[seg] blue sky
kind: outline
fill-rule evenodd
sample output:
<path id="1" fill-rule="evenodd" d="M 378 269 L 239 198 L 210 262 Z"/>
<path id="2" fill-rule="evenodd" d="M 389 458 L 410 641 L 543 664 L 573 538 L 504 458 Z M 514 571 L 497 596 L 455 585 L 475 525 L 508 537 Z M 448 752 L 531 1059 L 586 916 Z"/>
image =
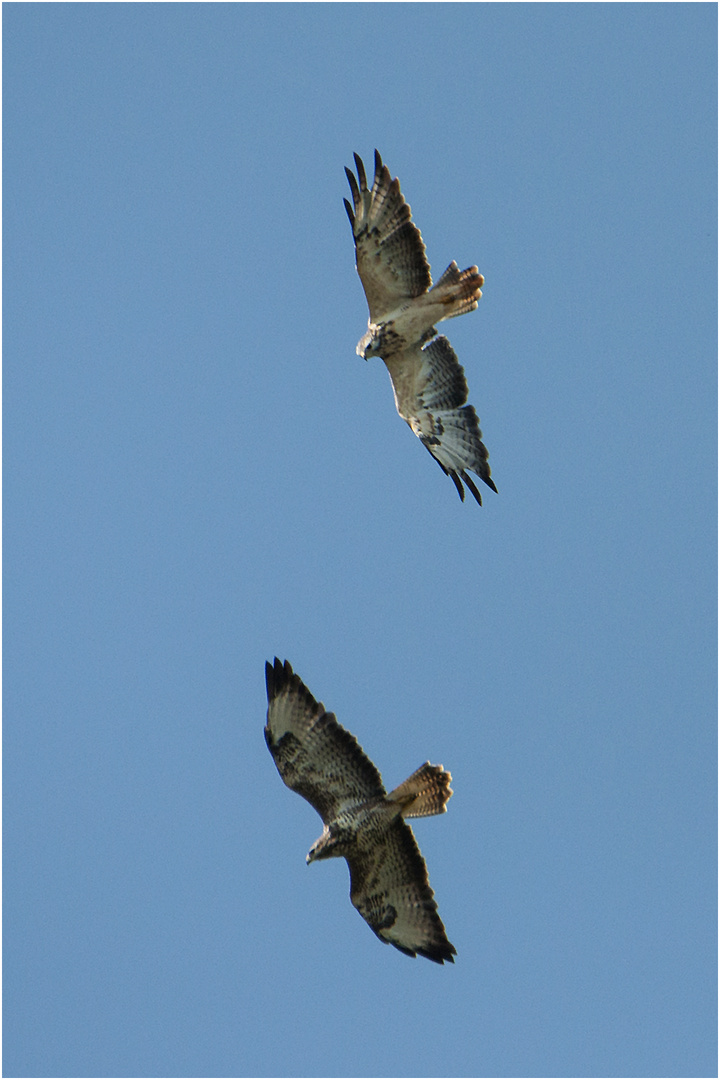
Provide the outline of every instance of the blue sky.
<path id="1" fill-rule="evenodd" d="M 187 5 L 169 4 L 10 4 L 4 6 L 5 450 L 5 1076 L 695 1076 L 715 1074 L 715 912 L 716 6 L 707 4 Z M 282 785 L 264 743 L 264 662 L 286 657 L 395 785 L 427 758 L 451 770 L 455 794 L 446 815 L 414 826 L 458 962 L 442 968 L 378 943 L 349 903 L 345 862 L 304 865 L 321 823 L 312 808 Z M 354 150 L 370 164 L 375 146 L 403 184 L 437 276 L 451 260 L 478 265 L 487 280 L 478 312 L 444 325 L 465 370 L 499 492 L 465 504 L 396 413 L 385 367 L 354 355 L 368 317 L 342 201 Z"/>

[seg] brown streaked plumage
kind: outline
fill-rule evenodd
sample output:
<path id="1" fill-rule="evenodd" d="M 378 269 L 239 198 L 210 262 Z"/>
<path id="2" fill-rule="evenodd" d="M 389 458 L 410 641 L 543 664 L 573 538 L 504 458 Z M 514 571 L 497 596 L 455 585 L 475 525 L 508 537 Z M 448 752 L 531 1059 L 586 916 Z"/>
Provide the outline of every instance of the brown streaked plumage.
<path id="1" fill-rule="evenodd" d="M 411 209 L 402 196 L 398 179 L 393 179 L 376 149 L 374 181 L 369 190 L 363 162 L 355 153 L 356 176 L 346 168 L 354 205 L 344 200 L 355 242 L 357 268 L 369 306 L 368 330 L 358 344 L 356 352 L 365 358 L 380 356 L 386 364 L 392 381 L 397 410 L 455 485 L 462 501 L 465 497 L 464 482 L 480 505 L 482 497 L 466 470 L 474 471 L 492 490 L 497 491 L 491 476 L 477 414 L 467 402 L 468 391 L 463 369 L 446 337 L 438 335 L 435 323 L 476 309 L 484 280 L 476 266 L 460 271 L 454 260 L 433 286 L 423 238 L 412 220 Z"/>
<path id="2" fill-rule="evenodd" d="M 428 879 L 427 869 L 411 829 L 403 819 L 444 813 L 451 794 L 451 775 L 441 767 L 426 762 L 402 784 L 387 794 L 378 771 L 354 737 L 315 699 L 290 666 L 276 658 L 274 664 L 266 663 L 268 707 L 265 739 L 284 784 L 301 795 L 319 812 L 325 828 L 307 856 L 307 861 L 337 856 L 346 858 L 350 871 L 351 901 L 379 938 L 407 955 L 420 955 L 441 964 L 453 960 L 456 951 L 447 938 Z"/>

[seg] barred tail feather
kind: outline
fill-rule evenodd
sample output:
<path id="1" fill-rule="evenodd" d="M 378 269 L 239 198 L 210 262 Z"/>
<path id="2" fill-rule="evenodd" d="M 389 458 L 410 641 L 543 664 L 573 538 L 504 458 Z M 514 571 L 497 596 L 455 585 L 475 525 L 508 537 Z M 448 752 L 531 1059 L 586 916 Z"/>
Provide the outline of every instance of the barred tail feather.
<path id="1" fill-rule="evenodd" d="M 453 792 L 450 787 L 451 775 L 440 766 L 426 762 L 405 781 L 386 796 L 386 801 L 403 804 L 402 817 L 407 818 L 430 816 L 446 812 L 446 805 Z"/>
<path id="2" fill-rule="evenodd" d="M 476 265 L 461 271 L 454 260 L 431 288 L 427 294 L 429 302 L 441 302 L 444 306 L 445 310 L 443 318 L 455 317 L 472 311 L 477 308 L 484 280 Z"/>

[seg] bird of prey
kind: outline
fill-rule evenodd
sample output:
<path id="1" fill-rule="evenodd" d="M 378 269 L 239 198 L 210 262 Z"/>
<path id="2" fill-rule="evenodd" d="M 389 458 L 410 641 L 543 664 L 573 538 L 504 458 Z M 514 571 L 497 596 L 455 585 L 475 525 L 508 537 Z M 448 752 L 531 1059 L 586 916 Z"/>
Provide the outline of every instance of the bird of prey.
<path id="1" fill-rule="evenodd" d="M 312 695 L 287 662 L 275 658 L 274 664 L 265 663 L 268 706 L 265 739 L 284 784 L 304 797 L 319 813 L 325 826 L 307 855 L 307 863 L 330 857 L 345 857 L 350 871 L 350 900 L 378 937 L 410 957 L 419 955 L 441 964 L 452 960 L 457 951 L 448 940 L 428 878 L 426 866 L 411 829 L 404 819 L 444 813 L 452 792 L 450 772 L 426 762 L 402 784 L 387 794 L 378 771 L 355 739 Z"/>
<path id="2" fill-rule="evenodd" d="M 387 366 L 392 381 L 397 410 L 453 482 L 462 501 L 465 497 L 464 482 L 480 505 L 482 497 L 467 470 L 471 470 L 495 492 L 475 408 L 467 403 L 468 389 L 463 369 L 446 336 L 438 335 L 435 323 L 475 310 L 484 280 L 475 265 L 461 272 L 454 260 L 433 286 L 424 243 L 398 185 L 376 149 L 374 182 L 369 190 L 362 158 L 354 154 L 357 177 L 346 167 L 354 205 L 344 200 L 355 242 L 357 270 L 369 305 L 368 331 L 357 345 L 357 353 L 366 359 L 379 355 Z"/>

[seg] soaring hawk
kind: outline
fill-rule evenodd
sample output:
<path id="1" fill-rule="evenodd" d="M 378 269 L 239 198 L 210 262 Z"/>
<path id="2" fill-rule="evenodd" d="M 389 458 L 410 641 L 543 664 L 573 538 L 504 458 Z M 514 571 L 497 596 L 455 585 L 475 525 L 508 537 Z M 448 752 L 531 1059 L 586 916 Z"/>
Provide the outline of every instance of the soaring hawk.
<path id="1" fill-rule="evenodd" d="M 325 824 L 321 835 L 307 855 L 307 862 L 336 856 L 346 858 L 350 872 L 350 900 L 379 938 L 409 956 L 420 955 L 438 963 L 451 962 L 456 951 L 447 938 L 428 879 L 426 865 L 406 819 L 444 813 L 450 795 L 451 774 L 427 761 L 400 786 L 386 794 L 380 774 L 353 736 L 311 694 L 287 661 L 283 664 L 276 658 L 273 665 L 266 663 L 268 707 L 265 739 L 284 784 L 304 797 L 317 811 Z"/>
<path id="2" fill-rule="evenodd" d="M 468 389 L 463 369 L 447 338 L 438 334 L 435 323 L 475 310 L 484 280 L 476 266 L 461 271 L 453 260 L 434 286 L 421 234 L 411 219 L 411 210 L 400 191 L 398 178 L 393 179 L 376 149 L 374 182 L 369 190 L 362 158 L 354 154 L 358 178 L 346 168 L 354 205 L 344 200 L 355 242 L 357 270 L 369 305 L 368 331 L 357 345 L 357 353 L 366 359 L 376 355 L 383 359 L 392 380 L 397 410 L 455 485 L 462 501 L 465 497 L 463 480 L 480 505 L 482 496 L 466 470 L 473 470 L 485 484 L 495 491 L 475 409 L 467 403 Z"/>

